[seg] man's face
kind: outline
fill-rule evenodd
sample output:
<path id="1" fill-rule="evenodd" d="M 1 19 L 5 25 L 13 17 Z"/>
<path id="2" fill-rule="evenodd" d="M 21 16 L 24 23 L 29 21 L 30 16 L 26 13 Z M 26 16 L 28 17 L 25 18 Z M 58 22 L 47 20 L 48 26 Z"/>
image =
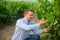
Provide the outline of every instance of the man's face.
<path id="1" fill-rule="evenodd" d="M 28 20 L 32 20 L 32 19 L 34 15 L 32 14 L 34 13 L 30 11 L 28 12 L 27 13 L 25 16 Z"/>

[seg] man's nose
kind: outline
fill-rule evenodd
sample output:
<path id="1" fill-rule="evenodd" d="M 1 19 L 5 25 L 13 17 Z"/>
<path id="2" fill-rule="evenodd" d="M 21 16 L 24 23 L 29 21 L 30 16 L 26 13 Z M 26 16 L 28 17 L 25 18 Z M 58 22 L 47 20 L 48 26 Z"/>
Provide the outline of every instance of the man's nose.
<path id="1" fill-rule="evenodd" d="M 32 16 L 31 16 L 32 18 L 34 17 Z"/>

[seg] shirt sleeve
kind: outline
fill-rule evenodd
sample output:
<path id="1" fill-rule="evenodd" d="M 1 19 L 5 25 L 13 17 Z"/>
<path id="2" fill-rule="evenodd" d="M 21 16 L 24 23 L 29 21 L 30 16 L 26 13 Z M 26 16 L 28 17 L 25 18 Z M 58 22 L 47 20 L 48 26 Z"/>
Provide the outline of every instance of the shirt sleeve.
<path id="1" fill-rule="evenodd" d="M 16 24 L 17 27 L 18 25 L 18 27 L 23 29 L 26 30 L 31 30 L 37 28 L 39 28 L 40 25 L 38 24 L 40 23 L 28 25 L 22 21 L 18 20 Z"/>
<path id="2" fill-rule="evenodd" d="M 42 30 L 35 29 L 33 30 L 34 34 L 43 34 L 45 32 Z"/>

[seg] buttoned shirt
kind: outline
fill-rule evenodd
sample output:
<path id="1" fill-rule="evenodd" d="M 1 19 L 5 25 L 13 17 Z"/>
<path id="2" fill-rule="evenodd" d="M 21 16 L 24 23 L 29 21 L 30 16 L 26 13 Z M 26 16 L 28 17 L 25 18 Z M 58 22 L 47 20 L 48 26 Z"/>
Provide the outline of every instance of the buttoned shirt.
<path id="1" fill-rule="evenodd" d="M 29 23 L 25 17 L 24 18 L 18 19 L 16 23 L 16 26 L 14 34 L 12 38 L 12 40 L 24 40 L 29 37 L 30 37 L 29 34 L 30 30 L 31 31 L 35 34 L 42 34 L 43 32 L 43 30 L 39 30 L 37 29 L 41 26 L 40 25 L 39 23 L 35 24 L 34 23 L 33 21 L 29 21 Z"/>

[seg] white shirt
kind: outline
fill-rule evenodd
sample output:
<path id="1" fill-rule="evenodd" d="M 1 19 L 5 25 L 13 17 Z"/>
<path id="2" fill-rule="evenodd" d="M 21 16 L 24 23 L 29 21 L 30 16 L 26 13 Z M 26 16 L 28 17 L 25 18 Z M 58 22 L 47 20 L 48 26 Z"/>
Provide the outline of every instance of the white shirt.
<path id="1" fill-rule="evenodd" d="M 35 24 L 34 25 L 33 21 L 28 22 L 26 19 L 27 18 L 20 18 L 22 19 L 18 19 L 16 24 L 16 28 L 14 34 L 12 38 L 12 40 L 23 40 L 29 37 L 29 32 L 31 31 L 35 33 L 36 34 L 42 34 L 43 32 L 43 30 L 38 30 L 39 26 L 40 27 L 39 23 Z"/>

